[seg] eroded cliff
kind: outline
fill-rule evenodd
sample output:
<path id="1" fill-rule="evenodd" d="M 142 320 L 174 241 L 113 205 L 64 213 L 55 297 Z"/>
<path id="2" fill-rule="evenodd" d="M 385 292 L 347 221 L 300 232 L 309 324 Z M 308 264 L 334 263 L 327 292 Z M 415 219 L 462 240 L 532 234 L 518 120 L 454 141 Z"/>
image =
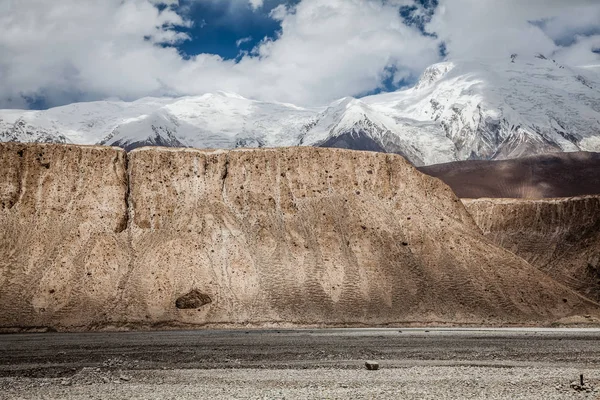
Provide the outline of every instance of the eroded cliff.
<path id="1" fill-rule="evenodd" d="M 600 196 L 587 196 L 583 197 L 539 200 L 496 199 L 462 200 L 485 235 L 497 244 L 518 255 L 559 281 L 588 297 L 600 302 Z"/>
<path id="2" fill-rule="evenodd" d="M 485 239 L 460 201 L 443 182 L 420 173 L 400 156 L 313 148 L 223 151 L 149 148 L 136 150 L 128 155 L 115 148 L 48 145 L 1 144 L 0 153 L 0 327 L 50 327 L 67 330 L 82 329 L 201 326 L 330 325 L 380 325 L 398 323 L 512 324 L 547 323 L 571 314 L 596 312 L 597 306 L 549 278 L 528 263 Z"/>
<path id="3" fill-rule="evenodd" d="M 128 188 L 124 152 L 115 148 L 47 145 L 1 144 L 0 149 L 0 326 L 34 327 L 39 326 L 89 326 L 106 319 L 115 305 L 115 298 L 128 270 L 130 256 L 126 239 L 127 211 L 126 196 Z"/>

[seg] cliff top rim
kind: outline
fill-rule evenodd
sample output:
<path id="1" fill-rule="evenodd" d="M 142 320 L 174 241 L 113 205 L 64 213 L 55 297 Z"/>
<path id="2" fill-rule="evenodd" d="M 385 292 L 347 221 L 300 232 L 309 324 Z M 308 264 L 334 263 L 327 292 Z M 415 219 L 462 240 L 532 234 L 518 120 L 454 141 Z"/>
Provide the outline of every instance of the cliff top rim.
<path id="1" fill-rule="evenodd" d="M 103 150 L 108 149 L 133 155 L 141 153 L 151 152 L 162 153 L 189 153 L 213 155 L 236 153 L 286 153 L 291 151 L 305 153 L 324 153 L 358 155 L 368 155 L 376 157 L 391 157 L 403 160 L 406 164 L 414 167 L 406 158 L 399 154 L 370 151 L 323 147 L 305 146 L 270 147 L 252 148 L 219 149 L 211 148 L 175 147 L 151 146 L 146 146 L 138 148 L 128 152 L 124 149 L 116 146 L 94 145 L 85 145 L 65 143 L 14 142 L 0 142 L 0 148 L 5 147 L 33 148 L 36 147 L 52 149 L 53 148 L 77 148 Z"/>
<path id="2" fill-rule="evenodd" d="M 111 150 L 125 153 L 126 151 L 122 148 L 116 146 L 94 145 L 77 144 L 65 143 L 55 143 L 33 142 L 0 142 L 0 147 L 16 147 L 25 148 L 29 147 L 32 148 L 36 147 L 53 149 L 54 148 L 81 148 L 86 149 L 107 150 Z"/>
<path id="3" fill-rule="evenodd" d="M 271 147 L 225 149 L 204 148 L 180 147 L 144 146 L 130 151 L 129 154 L 134 154 L 146 152 L 188 153 L 195 153 L 215 155 L 218 154 L 241 153 L 285 153 L 290 151 L 308 153 L 330 153 L 358 155 L 358 154 L 369 155 L 377 157 L 385 157 L 389 156 L 404 160 L 408 165 L 413 165 L 401 155 L 393 153 L 387 153 L 370 151 L 323 147 L 305 146 L 293 146 Z"/>

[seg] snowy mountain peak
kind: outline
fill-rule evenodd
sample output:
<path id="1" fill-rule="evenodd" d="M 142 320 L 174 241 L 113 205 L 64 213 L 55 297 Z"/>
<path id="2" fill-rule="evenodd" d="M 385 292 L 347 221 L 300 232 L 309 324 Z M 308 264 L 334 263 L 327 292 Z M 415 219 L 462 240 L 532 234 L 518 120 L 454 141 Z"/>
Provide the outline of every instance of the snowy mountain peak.
<path id="1" fill-rule="evenodd" d="M 424 71 L 419 80 L 415 86 L 415 90 L 418 90 L 429 87 L 441 79 L 450 71 L 455 67 L 454 63 L 450 62 L 444 62 L 436 64 L 429 67 Z"/>
<path id="2" fill-rule="evenodd" d="M 226 97 L 237 99 L 245 100 L 247 99 L 238 94 L 224 91 L 217 91 L 216 94 L 221 96 Z"/>

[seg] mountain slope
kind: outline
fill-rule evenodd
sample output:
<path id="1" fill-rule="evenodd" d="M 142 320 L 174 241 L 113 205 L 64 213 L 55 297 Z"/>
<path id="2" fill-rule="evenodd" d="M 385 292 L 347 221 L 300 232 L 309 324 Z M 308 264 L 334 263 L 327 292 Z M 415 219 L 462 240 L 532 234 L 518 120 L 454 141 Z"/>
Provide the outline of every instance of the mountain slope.
<path id="1" fill-rule="evenodd" d="M 594 301 L 600 301 L 600 196 L 586 196 L 570 198 L 534 200 L 522 199 L 490 199 L 462 200 L 486 237 L 498 245 L 521 257 L 553 278 Z"/>
<path id="2" fill-rule="evenodd" d="M 421 167 L 420 171 L 429 175 L 439 178 L 449 185 L 459 198 L 524 198 L 533 199 L 567 197 L 572 197 L 586 195 L 600 195 L 600 153 L 578 152 L 570 153 L 557 153 L 525 157 L 513 160 L 491 161 L 471 160 Z"/>
<path id="3" fill-rule="evenodd" d="M 222 148 L 251 147 L 275 147 L 297 145 L 301 139 L 304 126 L 312 121 L 315 111 L 281 103 L 269 103 L 251 100 L 229 93 L 220 92 L 215 94 L 175 99 L 150 113 L 131 120 L 127 120 L 114 127 L 110 135 L 102 140 L 102 144 L 117 145 L 129 149 L 151 144 L 153 140 L 165 142 L 168 146 L 171 142 L 176 142 L 171 147 Z"/>
<path id="4" fill-rule="evenodd" d="M 445 62 L 428 67 L 414 88 L 359 99 L 345 98 L 321 108 L 303 108 L 289 104 L 251 100 L 234 94 L 220 92 L 201 96 L 177 98 L 144 98 L 131 103 L 106 101 L 74 104 L 43 111 L 0 110 L 0 141 L 45 142 L 118 145 L 129 150 L 146 145 L 210 148 L 305 146 L 337 147 L 399 153 L 418 166 L 470 159 L 507 159 L 552 152 L 571 151 L 600 151 L 600 77 L 594 69 L 570 68 L 540 56 L 527 58 L 516 56 L 501 59 Z"/>
<path id="5" fill-rule="evenodd" d="M 600 80 L 597 74 L 588 70 L 566 67 L 539 56 L 531 58 L 516 57 L 512 59 L 448 62 L 435 65 L 427 69 L 418 84 L 412 89 L 362 99 L 375 107 L 386 109 L 388 113 L 415 120 L 431 120 L 439 122 L 446 135 L 455 145 L 457 159 L 504 159 L 557 151 L 598 151 L 600 147 Z"/>

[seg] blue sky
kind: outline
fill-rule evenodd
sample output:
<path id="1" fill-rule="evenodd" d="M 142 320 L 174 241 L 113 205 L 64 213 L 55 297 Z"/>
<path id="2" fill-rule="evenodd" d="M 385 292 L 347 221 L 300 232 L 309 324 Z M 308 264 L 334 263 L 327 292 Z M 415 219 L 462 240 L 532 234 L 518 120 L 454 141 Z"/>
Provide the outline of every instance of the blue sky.
<path id="1" fill-rule="evenodd" d="M 412 84 L 427 66 L 445 59 L 505 58 L 511 54 L 544 54 L 566 65 L 577 66 L 600 65 L 600 0 L 206 0 L 0 0 L 0 108 L 44 108 L 76 102 L 107 99 L 131 101 L 146 96 L 173 96 L 196 95 L 223 90 L 258 100 L 287 102 L 303 106 L 321 106 L 345 96 L 359 96 L 393 90 Z"/>
<path id="2" fill-rule="evenodd" d="M 234 59 L 238 57 L 241 51 L 250 51 L 266 37 L 275 38 L 280 28 L 280 23 L 269 16 L 270 10 L 282 3 L 291 5 L 296 4 L 299 0 L 280 1 L 276 0 L 268 0 L 259 8 L 254 11 L 249 3 L 242 3 L 234 1 L 193 1 L 181 4 L 186 9 L 185 13 L 194 23 L 192 27 L 180 30 L 189 34 L 191 39 L 176 46 L 181 52 L 187 55 L 195 55 L 203 53 L 217 54 L 226 59 Z"/>

